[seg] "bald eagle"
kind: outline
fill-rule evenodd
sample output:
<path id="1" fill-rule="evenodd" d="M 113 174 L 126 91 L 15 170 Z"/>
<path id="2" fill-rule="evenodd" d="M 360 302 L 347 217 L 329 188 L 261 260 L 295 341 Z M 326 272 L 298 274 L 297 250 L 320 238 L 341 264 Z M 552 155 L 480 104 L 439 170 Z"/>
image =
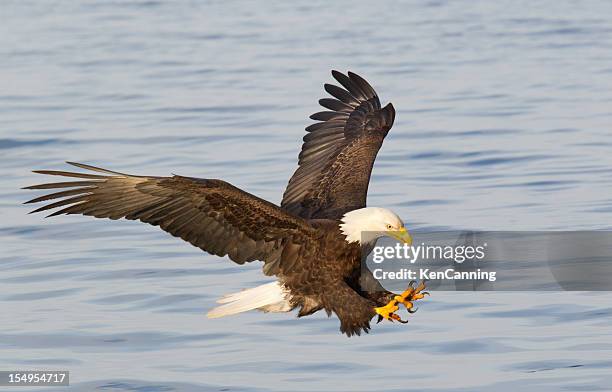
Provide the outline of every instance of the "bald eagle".
<path id="1" fill-rule="evenodd" d="M 77 181 L 59 182 L 30 186 L 24 189 L 55 189 L 54 193 L 35 198 L 25 203 L 35 203 L 58 199 L 37 209 L 31 213 L 63 207 L 49 215 L 80 214 L 100 218 L 137 220 L 153 225 L 214 255 L 227 256 L 238 264 L 261 260 L 264 274 L 277 277 L 274 282 L 225 296 L 219 300 L 220 306 L 209 312 L 209 317 L 219 317 L 254 309 L 277 312 L 299 309 L 298 318 L 324 309 L 329 316 L 334 312 L 340 320 L 340 331 L 349 336 L 369 331 L 372 317 L 403 322 L 396 312 L 402 303 L 412 314 L 414 301 L 424 297 L 424 282 L 415 287 L 413 282 L 399 295 L 385 290 L 368 269 L 362 267 L 362 253 L 371 251 L 377 239 L 386 235 L 410 245 L 412 240 L 401 219 L 389 209 L 366 207 L 366 196 L 373 163 L 385 137 L 393 125 L 395 113 L 392 103 L 382 107 L 375 91 L 363 78 L 351 72 L 347 74 L 331 71 L 340 86 L 325 83 L 324 88 L 334 98 L 323 98 L 318 103 L 327 109 L 309 116 L 317 122 L 307 127 L 297 169 L 289 181 L 280 206 L 268 202 L 221 180 L 193 178 L 176 175 L 169 177 L 131 175 L 78 163 L 67 162 L 88 172 L 36 170 L 40 174 L 77 178 Z"/>

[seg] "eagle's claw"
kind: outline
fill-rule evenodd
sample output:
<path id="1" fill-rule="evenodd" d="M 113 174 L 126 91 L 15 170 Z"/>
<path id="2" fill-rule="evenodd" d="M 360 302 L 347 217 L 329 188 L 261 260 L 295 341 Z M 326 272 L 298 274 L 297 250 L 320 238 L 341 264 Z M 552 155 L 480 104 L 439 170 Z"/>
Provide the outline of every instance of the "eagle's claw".
<path id="1" fill-rule="evenodd" d="M 414 287 L 415 281 L 410 282 L 407 289 L 401 294 L 395 297 L 395 300 L 405 306 L 409 313 L 413 313 L 416 312 L 416 309 L 412 310 L 414 301 L 424 298 L 426 295 L 430 295 L 429 292 L 423 291 L 425 288 L 426 280 L 424 280 L 416 287 Z"/>
<path id="2" fill-rule="evenodd" d="M 403 304 L 409 313 L 414 314 L 419 308 L 414 308 L 413 301 L 415 301 L 423 298 L 430 293 L 424 291 L 426 280 L 424 280 L 416 287 L 414 287 L 415 281 L 410 282 L 407 289 L 401 294 L 396 296 L 384 306 L 374 308 L 374 309 L 378 315 L 377 323 L 380 323 L 384 319 L 391 321 L 398 321 L 402 323 L 407 323 L 407 320 L 403 320 L 395 313 L 399 308 L 399 304 Z"/>
<path id="3" fill-rule="evenodd" d="M 397 321 L 401 323 L 407 323 L 407 321 L 401 319 L 401 317 L 395 313 L 393 313 L 399 309 L 396 299 L 392 299 L 387 305 L 380 307 L 373 308 L 378 315 L 377 323 L 380 323 L 384 319 L 388 320 L 392 322 Z"/>

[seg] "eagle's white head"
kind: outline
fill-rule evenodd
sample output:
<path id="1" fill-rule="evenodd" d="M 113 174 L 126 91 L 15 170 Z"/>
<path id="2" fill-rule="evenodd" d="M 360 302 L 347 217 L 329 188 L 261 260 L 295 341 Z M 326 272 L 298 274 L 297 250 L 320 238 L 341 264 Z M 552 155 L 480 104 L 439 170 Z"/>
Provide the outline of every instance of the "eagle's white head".
<path id="1" fill-rule="evenodd" d="M 363 245 L 374 242 L 379 238 L 383 236 L 388 236 L 410 245 L 412 244 L 412 239 L 410 235 L 407 231 L 401 219 L 394 213 L 388 209 L 376 207 L 367 207 L 347 212 L 341 220 L 340 230 L 346 237 L 346 241 L 350 243 L 357 242 Z"/>

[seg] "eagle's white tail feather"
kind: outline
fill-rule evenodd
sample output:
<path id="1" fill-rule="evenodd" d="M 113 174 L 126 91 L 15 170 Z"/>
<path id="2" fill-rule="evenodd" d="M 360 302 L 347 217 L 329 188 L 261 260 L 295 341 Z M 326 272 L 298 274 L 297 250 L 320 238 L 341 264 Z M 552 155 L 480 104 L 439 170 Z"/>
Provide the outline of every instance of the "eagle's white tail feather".
<path id="1" fill-rule="evenodd" d="M 277 282 L 272 282 L 253 288 L 244 290 L 224 296 L 217 301 L 221 305 L 211 310 L 207 315 L 210 318 L 217 318 L 235 314 L 255 309 L 260 309 L 266 311 L 278 311 L 282 312 L 292 310 L 288 300 L 288 292 Z"/>

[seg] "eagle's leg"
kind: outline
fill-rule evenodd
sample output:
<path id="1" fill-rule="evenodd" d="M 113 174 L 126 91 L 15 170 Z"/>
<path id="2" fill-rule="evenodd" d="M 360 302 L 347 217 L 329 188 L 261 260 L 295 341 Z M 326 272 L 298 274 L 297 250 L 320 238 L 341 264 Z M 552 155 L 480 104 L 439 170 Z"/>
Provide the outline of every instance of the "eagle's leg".
<path id="1" fill-rule="evenodd" d="M 414 306 L 412 302 L 421 299 L 425 297 L 425 295 L 429 295 L 429 292 L 423 291 L 426 286 L 426 280 L 424 280 L 416 287 L 414 287 L 415 282 L 413 281 L 410 282 L 407 289 L 401 294 L 395 298 L 398 302 L 404 305 L 409 313 L 413 313 L 417 310 L 412 310 Z"/>
<path id="2" fill-rule="evenodd" d="M 410 282 L 407 289 L 402 293 L 396 296 L 384 306 L 375 308 L 376 313 L 379 315 L 378 322 L 380 322 L 383 318 L 391 321 L 395 320 L 404 323 L 408 322 L 403 320 L 395 313 L 399 308 L 399 304 L 403 304 L 409 313 L 413 313 L 417 310 L 412 310 L 414 306 L 412 302 L 424 298 L 425 295 L 429 295 L 429 292 L 423 291 L 425 288 L 426 280 L 424 280 L 416 287 L 414 287 L 415 281 Z"/>

